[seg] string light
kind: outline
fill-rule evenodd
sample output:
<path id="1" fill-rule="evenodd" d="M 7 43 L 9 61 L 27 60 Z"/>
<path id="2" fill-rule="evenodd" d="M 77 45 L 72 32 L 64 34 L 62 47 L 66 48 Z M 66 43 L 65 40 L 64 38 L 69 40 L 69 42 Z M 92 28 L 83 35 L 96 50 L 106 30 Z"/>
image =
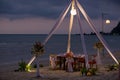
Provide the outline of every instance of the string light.
<path id="1" fill-rule="evenodd" d="M 72 9 L 71 12 L 72 15 L 76 15 L 77 14 L 76 9 Z"/>

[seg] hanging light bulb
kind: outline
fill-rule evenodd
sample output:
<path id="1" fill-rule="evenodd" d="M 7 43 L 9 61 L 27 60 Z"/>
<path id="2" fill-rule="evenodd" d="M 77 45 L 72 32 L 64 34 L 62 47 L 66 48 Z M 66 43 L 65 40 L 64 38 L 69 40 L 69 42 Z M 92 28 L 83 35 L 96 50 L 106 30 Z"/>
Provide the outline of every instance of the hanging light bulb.
<path id="1" fill-rule="evenodd" d="M 107 19 L 106 22 L 106 24 L 109 24 L 110 22 L 111 21 Z"/>
<path id="2" fill-rule="evenodd" d="M 72 15 L 76 15 L 77 14 L 76 9 L 72 9 L 71 12 Z"/>

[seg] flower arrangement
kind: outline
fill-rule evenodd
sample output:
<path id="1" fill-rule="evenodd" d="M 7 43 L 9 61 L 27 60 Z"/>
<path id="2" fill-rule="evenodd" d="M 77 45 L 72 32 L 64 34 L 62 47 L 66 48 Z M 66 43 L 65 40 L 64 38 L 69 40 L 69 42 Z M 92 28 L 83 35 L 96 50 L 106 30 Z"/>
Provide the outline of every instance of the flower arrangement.
<path id="1" fill-rule="evenodd" d="M 34 55 L 36 55 L 36 56 L 44 54 L 44 46 L 40 43 L 42 42 L 36 42 L 33 46 L 31 53 Z"/>
<path id="2" fill-rule="evenodd" d="M 84 67 L 84 68 L 81 69 L 80 72 L 83 77 L 83 75 L 87 76 L 91 76 L 96 75 L 97 69 L 93 68 L 90 68 L 88 69 Z"/>
<path id="3" fill-rule="evenodd" d="M 73 57 L 74 55 L 72 51 L 67 53 L 64 55 L 67 57 Z"/>
<path id="4" fill-rule="evenodd" d="M 97 42 L 94 44 L 94 48 L 97 49 L 103 49 L 104 47 L 102 43 L 101 42 Z"/>

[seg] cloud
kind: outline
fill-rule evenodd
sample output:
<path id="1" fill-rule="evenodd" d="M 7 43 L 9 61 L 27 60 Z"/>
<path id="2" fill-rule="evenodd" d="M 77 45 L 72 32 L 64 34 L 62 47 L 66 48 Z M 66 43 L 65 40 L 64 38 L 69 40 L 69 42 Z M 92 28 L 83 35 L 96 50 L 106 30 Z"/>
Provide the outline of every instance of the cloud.
<path id="1" fill-rule="evenodd" d="M 1 7 L 0 5 L 0 14 L 3 16 L 7 16 L 11 17 L 12 16 L 13 18 L 18 17 L 16 18 L 21 17 L 22 14 L 24 18 L 26 14 L 26 18 L 27 16 L 36 17 L 46 17 L 51 18 L 58 17 L 59 12 L 63 9 L 61 9 L 61 4 L 65 5 L 65 3 L 63 3 L 62 0 L 61 1 L 61 2 L 60 2 L 56 0 L 51 1 L 49 0 L 1 0 L 0 3 Z"/>
<path id="2" fill-rule="evenodd" d="M 11 19 L 23 18 L 30 17 L 35 17 L 52 18 L 54 19 L 58 18 L 58 17 L 62 11 L 66 7 L 69 2 L 69 0 L 0 0 L 0 16 L 3 17 L 7 17 Z M 114 19 L 118 19 L 116 18 L 120 17 L 120 8 L 119 10 L 120 5 L 118 4 L 120 4 L 120 0 L 97 0 L 99 1 L 93 0 L 79 0 L 79 1 L 86 11 L 91 18 L 99 18 L 101 14 L 101 12 L 110 13 L 108 14 L 113 15 L 112 18 Z"/>
<path id="3" fill-rule="evenodd" d="M 54 24 L 55 24 L 56 20 L 61 13 L 64 9 L 69 3 L 70 0 L 0 0 L 0 33 L 48 33 Z M 120 21 L 120 8 L 119 10 L 120 4 L 119 6 L 120 2 L 119 0 L 79 0 L 80 3 L 88 14 L 93 20 L 94 23 L 96 20 L 96 24 L 99 31 L 100 30 L 101 22 L 101 14 L 103 13 L 105 13 L 110 14 L 105 17 L 111 17 L 109 18 L 113 19 L 110 25 L 108 25 L 112 27 L 111 28 L 109 27 L 110 30 L 111 29 L 118 23 L 116 22 L 119 18 Z M 69 19 L 70 18 L 66 18 L 68 21 L 63 21 L 62 25 L 60 25 L 65 27 L 60 27 L 63 28 L 59 30 L 56 32 L 60 33 L 64 33 L 67 31 L 63 31 L 67 29 L 62 29 L 65 28 L 66 28 L 69 23 Z M 90 26 L 86 23 L 84 23 L 83 24 L 84 20 L 81 20 L 85 29 L 86 31 L 84 32 L 91 32 L 91 30 L 86 26 Z M 114 21 L 115 23 L 112 22 Z M 78 30 L 77 28 L 76 30 Z M 107 28 L 107 32 L 108 30 Z M 75 30 L 74 32 L 76 32 Z"/>

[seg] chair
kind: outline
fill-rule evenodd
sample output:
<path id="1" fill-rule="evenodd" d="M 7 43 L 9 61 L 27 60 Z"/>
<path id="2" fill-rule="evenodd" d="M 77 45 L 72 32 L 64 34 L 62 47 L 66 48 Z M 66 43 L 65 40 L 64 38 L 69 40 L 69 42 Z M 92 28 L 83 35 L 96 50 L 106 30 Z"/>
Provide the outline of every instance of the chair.
<path id="1" fill-rule="evenodd" d="M 95 60 L 96 56 L 92 56 L 92 58 L 89 62 L 90 68 L 96 68 L 97 70 L 97 67 L 96 58 Z"/>
<path id="2" fill-rule="evenodd" d="M 50 55 L 49 59 L 50 63 L 50 67 L 53 69 L 56 69 L 57 65 L 56 63 L 57 59 L 57 56 L 52 54 L 53 55 Z"/>

